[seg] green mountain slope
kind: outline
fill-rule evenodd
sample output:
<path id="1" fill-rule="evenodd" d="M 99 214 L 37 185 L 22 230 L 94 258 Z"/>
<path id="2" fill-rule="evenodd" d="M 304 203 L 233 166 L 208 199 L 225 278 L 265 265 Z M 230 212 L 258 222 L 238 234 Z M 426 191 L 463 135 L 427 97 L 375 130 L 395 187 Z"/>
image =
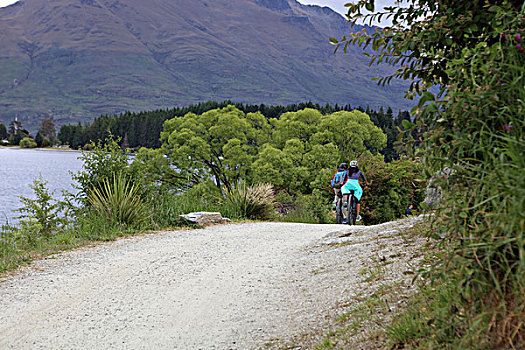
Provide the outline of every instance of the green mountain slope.
<path id="1" fill-rule="evenodd" d="M 0 10 L 0 121 L 7 122 L 17 114 L 26 127 L 36 126 L 44 114 L 54 115 L 59 124 L 90 120 L 99 114 L 164 108 L 210 100 L 231 100 L 248 103 L 287 104 L 310 100 L 317 103 L 331 103 L 378 106 L 390 106 L 395 109 L 409 107 L 400 97 L 403 87 L 397 83 L 386 89 L 381 89 L 370 79 L 384 72 L 385 67 L 368 67 L 367 59 L 356 48 L 348 55 L 333 55 L 333 48 L 328 42 L 328 36 L 340 36 L 349 29 L 342 17 L 328 8 L 302 5 L 293 0 L 68 0 L 26 0 Z"/>

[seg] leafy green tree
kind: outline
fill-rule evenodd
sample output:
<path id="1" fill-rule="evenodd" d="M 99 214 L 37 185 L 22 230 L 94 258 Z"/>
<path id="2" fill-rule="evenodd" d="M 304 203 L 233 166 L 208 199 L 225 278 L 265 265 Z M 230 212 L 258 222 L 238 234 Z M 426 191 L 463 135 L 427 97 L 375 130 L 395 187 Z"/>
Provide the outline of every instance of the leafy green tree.
<path id="1" fill-rule="evenodd" d="M 368 115 L 362 112 L 356 110 L 351 112 L 344 111 L 336 112 L 324 118 L 319 126 L 323 133 L 321 139 L 328 137 L 338 148 L 339 155 L 347 159 L 352 157 L 356 152 L 361 153 L 368 149 L 375 153 L 384 148 L 386 144 L 386 136 L 379 127 L 376 127 L 371 121 Z"/>
<path id="2" fill-rule="evenodd" d="M 309 141 L 312 135 L 319 131 L 319 123 L 323 117 L 320 111 L 313 109 L 306 109 L 295 112 L 288 112 L 284 114 L 277 120 L 271 120 L 275 127 L 273 134 L 273 141 L 276 146 L 280 148 L 284 147 L 285 141 L 295 138 L 305 142 Z"/>
<path id="3" fill-rule="evenodd" d="M 2 123 L 0 123 L 0 140 L 4 140 L 8 138 L 8 135 L 6 126 Z"/>
<path id="4" fill-rule="evenodd" d="M 183 177 L 197 178 L 201 181 L 212 176 L 220 189 L 223 185 L 229 189 L 235 186 L 241 178 L 245 176 L 255 155 L 264 140 L 268 137 L 265 133 L 268 129 L 262 116 L 244 113 L 233 106 L 229 106 L 221 109 L 211 110 L 199 115 L 191 113 L 166 121 L 161 135 L 162 149 Z"/>
<path id="5" fill-rule="evenodd" d="M 256 158 L 253 171 L 253 181 L 263 181 L 272 183 L 277 188 L 285 187 L 292 192 L 312 193 L 315 188 L 325 186 L 335 167 L 341 162 L 354 159 L 356 153 L 361 153 L 369 150 L 376 153 L 386 145 L 386 135 L 382 133 L 381 129 L 375 126 L 367 115 L 360 111 L 341 111 L 326 115 L 322 115 L 319 111 L 309 108 L 295 112 L 288 112 L 282 115 L 280 119 L 273 119 L 269 122 L 274 126 L 272 137 L 273 148 L 268 148 L 265 153 L 261 152 Z M 268 170 L 259 170 L 267 168 L 270 154 L 273 167 L 280 157 L 283 164 L 283 171 L 273 173 Z M 290 161 L 293 167 L 289 170 L 285 165 Z M 275 150 L 282 150 L 282 154 L 278 154 Z M 291 175 L 292 181 L 288 181 Z"/>
<path id="6" fill-rule="evenodd" d="M 36 136 L 35 137 L 35 141 L 37 145 L 37 147 L 41 147 L 43 146 L 43 142 L 44 138 L 41 133 L 42 132 L 38 131 Z"/>
<path id="7" fill-rule="evenodd" d="M 11 121 L 10 125 L 9 126 L 9 135 L 18 135 L 21 133 L 22 129 L 22 123 L 16 119 L 16 120 Z"/>
<path id="8" fill-rule="evenodd" d="M 135 158 L 130 165 L 129 171 L 133 174 L 133 178 L 140 182 L 143 187 L 149 195 L 154 195 L 159 191 L 176 188 L 190 187 L 190 184 L 198 183 L 198 177 L 194 174 L 186 172 L 186 176 L 182 174 L 173 167 L 169 158 L 165 156 L 161 149 L 150 149 L 143 147 L 135 154 Z"/>
<path id="9" fill-rule="evenodd" d="M 39 131 L 42 135 L 44 137 L 48 139 L 49 141 L 54 142 L 56 139 L 56 129 L 55 125 L 53 121 L 53 117 L 47 116 L 45 116 L 45 119 L 41 122 L 41 126 Z"/>
<path id="10" fill-rule="evenodd" d="M 22 139 L 28 137 L 29 137 L 29 133 L 27 130 L 23 129 L 22 124 L 17 118 L 10 123 L 8 135 L 9 135 L 9 143 L 12 145 L 19 145 Z"/>
<path id="11" fill-rule="evenodd" d="M 52 144 L 50 140 L 44 137 L 42 141 L 42 147 L 48 147 L 52 146 Z"/>
<path id="12" fill-rule="evenodd" d="M 295 187 L 298 180 L 294 178 L 294 163 L 292 157 L 287 153 L 269 144 L 265 144 L 253 164 L 252 169 L 252 175 L 255 180 L 253 182 L 259 181 L 260 182 L 272 183 L 276 189 L 281 189 L 288 188 L 292 186 Z"/>

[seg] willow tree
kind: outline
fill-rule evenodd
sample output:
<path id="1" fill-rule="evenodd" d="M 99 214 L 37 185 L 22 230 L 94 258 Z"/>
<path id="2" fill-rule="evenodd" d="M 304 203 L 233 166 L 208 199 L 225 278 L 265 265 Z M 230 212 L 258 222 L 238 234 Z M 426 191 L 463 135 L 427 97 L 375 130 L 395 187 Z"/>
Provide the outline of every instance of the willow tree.
<path id="1" fill-rule="evenodd" d="M 279 119 L 270 120 L 273 126 L 271 144 L 267 145 L 256 157 L 252 169 L 253 181 L 260 181 L 269 182 L 280 188 L 285 188 L 293 192 L 310 193 L 316 188 L 326 183 L 331 177 L 334 168 L 341 162 L 355 159 L 355 154 L 370 151 L 376 153 L 386 146 L 386 135 L 370 121 L 368 115 L 359 111 L 342 111 L 331 114 L 323 115 L 318 111 L 313 109 L 305 109 L 295 112 L 284 113 Z M 281 167 L 284 171 L 273 171 L 277 167 Z"/>
<path id="2" fill-rule="evenodd" d="M 166 121 L 161 135 L 162 149 L 172 163 L 179 171 L 181 176 L 186 176 L 194 182 L 198 182 L 212 177 L 219 188 L 225 187 L 229 189 L 236 186 L 240 179 L 245 177 L 254 157 L 258 152 L 260 146 L 267 140 L 270 127 L 266 118 L 259 113 L 251 113 L 245 114 L 233 106 L 208 111 L 199 115 L 193 113 L 189 113 L 182 117 L 177 117 Z"/>

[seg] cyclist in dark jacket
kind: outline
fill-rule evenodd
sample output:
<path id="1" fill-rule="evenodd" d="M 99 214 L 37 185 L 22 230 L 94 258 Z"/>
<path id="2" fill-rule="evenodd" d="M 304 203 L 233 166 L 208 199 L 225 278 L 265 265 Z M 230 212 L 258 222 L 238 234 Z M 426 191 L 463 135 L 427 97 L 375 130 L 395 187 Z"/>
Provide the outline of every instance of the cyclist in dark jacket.
<path id="1" fill-rule="evenodd" d="M 344 185 L 348 179 L 348 174 L 347 172 L 348 168 L 348 164 L 346 163 L 341 163 L 338 168 L 337 170 L 334 174 L 331 181 L 331 186 L 334 191 L 334 198 L 333 207 L 334 211 L 336 208 L 338 197 L 342 196 L 341 192 L 341 188 L 342 186 L 340 184 Z"/>

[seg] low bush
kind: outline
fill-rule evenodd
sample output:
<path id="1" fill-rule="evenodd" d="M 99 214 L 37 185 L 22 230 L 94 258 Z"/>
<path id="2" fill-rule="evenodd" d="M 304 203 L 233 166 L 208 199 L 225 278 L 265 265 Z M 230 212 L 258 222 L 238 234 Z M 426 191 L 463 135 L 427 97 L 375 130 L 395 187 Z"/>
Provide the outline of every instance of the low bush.
<path id="1" fill-rule="evenodd" d="M 92 151 L 87 152 L 83 152 L 79 158 L 83 163 L 83 170 L 78 173 L 72 175 L 73 179 L 79 184 L 75 187 L 78 191 L 77 198 L 84 205 L 88 204 L 87 199 L 89 192 L 94 188 L 99 187 L 102 182 L 106 179 L 112 179 L 115 174 L 122 173 L 128 173 L 128 155 L 122 150 L 118 144 L 118 140 L 114 140 L 111 135 L 103 142 L 96 143 L 91 143 Z"/>
<path id="2" fill-rule="evenodd" d="M 281 203 L 286 207 L 290 209 L 279 218 L 280 220 L 286 222 L 316 223 L 323 224 L 335 222 L 335 217 L 331 212 L 331 204 L 333 200 L 333 191 L 330 196 L 327 195 L 328 191 L 326 190 L 317 189 L 310 195 L 298 195 L 292 202 L 286 203 Z"/>
<path id="3" fill-rule="evenodd" d="M 111 221 L 108 221 L 107 217 L 96 212 L 91 211 L 87 211 L 77 217 L 71 229 L 69 230 L 77 241 L 83 242 L 98 241 L 111 241 L 124 236 L 129 236 L 141 231 L 141 230 L 131 225 L 121 224 L 115 220 Z"/>
<path id="4" fill-rule="evenodd" d="M 20 139 L 19 146 L 22 148 L 35 148 L 37 147 L 37 143 L 35 142 L 33 138 L 28 137 L 24 137 L 21 141 Z"/>
<path id="5" fill-rule="evenodd" d="M 427 179 L 424 175 L 423 164 L 417 160 L 403 159 L 387 163 L 382 160 L 375 157 L 364 155 L 360 162 L 360 166 L 365 174 L 370 185 L 364 189 L 362 200 L 362 216 L 364 221 L 368 224 L 376 224 L 391 221 L 402 217 L 405 213 L 409 205 L 413 204 L 415 209 L 421 209 L 420 206 L 424 199 Z"/>

